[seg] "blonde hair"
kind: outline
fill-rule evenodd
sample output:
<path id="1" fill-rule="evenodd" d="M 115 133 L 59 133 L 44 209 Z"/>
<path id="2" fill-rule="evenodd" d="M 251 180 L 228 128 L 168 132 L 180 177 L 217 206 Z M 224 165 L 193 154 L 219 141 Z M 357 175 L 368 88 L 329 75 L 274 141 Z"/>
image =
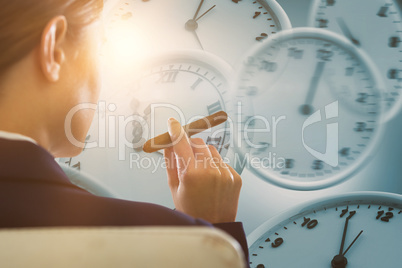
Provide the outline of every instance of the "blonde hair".
<path id="1" fill-rule="evenodd" d="M 68 24 L 67 38 L 78 38 L 82 33 L 82 28 L 90 24 L 100 16 L 103 6 L 103 0 L 8 0 L 0 0 L 0 74 L 12 65 L 19 61 L 29 53 L 40 43 L 42 32 L 51 19 L 59 15 L 63 15 L 66 17 Z"/>

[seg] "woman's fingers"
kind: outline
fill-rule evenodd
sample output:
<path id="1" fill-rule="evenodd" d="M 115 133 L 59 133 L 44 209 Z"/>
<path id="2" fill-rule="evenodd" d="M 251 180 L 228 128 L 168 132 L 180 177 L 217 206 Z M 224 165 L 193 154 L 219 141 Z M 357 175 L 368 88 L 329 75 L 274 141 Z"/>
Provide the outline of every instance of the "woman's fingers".
<path id="1" fill-rule="evenodd" d="M 233 179 L 235 184 L 238 188 L 239 190 L 242 186 L 242 179 L 240 175 L 229 165 L 226 165 L 232 174 L 233 175 Z"/>
<path id="2" fill-rule="evenodd" d="M 208 147 L 204 141 L 200 138 L 192 138 L 190 141 L 194 155 L 195 161 L 195 167 L 196 169 L 200 169 L 215 168 L 214 164 L 212 161 L 212 155 Z"/>
<path id="3" fill-rule="evenodd" d="M 184 130 L 178 121 L 172 118 L 168 119 L 168 129 L 170 137 L 171 137 L 173 150 L 175 154 L 178 173 L 181 174 L 185 173 L 187 169 L 194 166 L 194 156 L 191 145 L 190 145 L 188 137 Z"/>
<path id="4" fill-rule="evenodd" d="M 177 168 L 176 158 L 172 147 L 171 147 L 164 149 L 164 155 L 168 178 L 168 184 L 171 189 L 176 189 L 179 185 L 179 180 Z"/>
<path id="5" fill-rule="evenodd" d="M 228 166 L 223 160 L 221 156 L 215 147 L 211 145 L 209 145 L 209 149 L 211 153 L 216 166 L 218 167 L 221 173 L 224 177 L 233 179 L 233 175 L 228 167 Z"/>

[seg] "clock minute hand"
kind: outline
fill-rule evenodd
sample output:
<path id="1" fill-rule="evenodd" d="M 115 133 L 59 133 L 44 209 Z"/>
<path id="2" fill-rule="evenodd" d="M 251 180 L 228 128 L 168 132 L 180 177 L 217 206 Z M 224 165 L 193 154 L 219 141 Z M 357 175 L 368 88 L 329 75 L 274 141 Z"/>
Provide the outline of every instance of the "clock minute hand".
<path id="1" fill-rule="evenodd" d="M 342 239 L 339 254 L 335 256 L 334 257 L 331 262 L 331 266 L 334 268 L 345 268 L 347 264 L 347 260 L 345 256 L 344 258 L 343 248 L 344 248 L 345 241 L 348 225 L 349 220 L 351 219 L 356 212 L 355 211 L 351 211 L 348 217 L 346 218 L 343 232 L 342 237 Z M 354 240 L 352 243 L 347 250 L 349 249 L 354 242 Z M 355 241 L 357 239 L 356 237 Z"/>
<path id="2" fill-rule="evenodd" d="M 363 232 L 363 230 L 360 231 L 360 232 L 355 238 L 349 246 L 343 253 L 343 254 L 336 255 L 331 262 L 332 267 L 335 268 L 345 268 L 347 264 L 347 260 L 345 256 L 345 255 L 352 246 L 360 236 Z"/>
<path id="3" fill-rule="evenodd" d="M 346 24 L 344 20 L 340 17 L 339 16 L 336 20 L 342 31 L 344 35 L 352 41 L 356 46 L 360 46 L 360 42 L 356 39 L 353 36 L 349 28 Z"/>
<path id="4" fill-rule="evenodd" d="M 350 217 L 350 216 L 346 218 L 345 223 L 344 229 L 343 232 L 341 244 L 340 248 L 339 255 L 343 255 L 343 250 L 346 236 L 348 224 Z"/>
<path id="5" fill-rule="evenodd" d="M 193 20 L 197 20 L 196 19 L 201 8 L 203 4 L 204 0 L 201 0 L 199 5 L 193 18 Z"/>
<path id="6" fill-rule="evenodd" d="M 321 62 L 317 62 L 317 63 L 314 74 L 311 80 L 308 93 L 306 97 L 305 104 L 303 104 L 300 108 L 300 112 L 304 115 L 310 115 L 313 109 L 312 105 L 311 105 L 314 99 L 318 86 L 321 77 L 323 73 L 326 62 L 324 61 L 319 61 Z"/>

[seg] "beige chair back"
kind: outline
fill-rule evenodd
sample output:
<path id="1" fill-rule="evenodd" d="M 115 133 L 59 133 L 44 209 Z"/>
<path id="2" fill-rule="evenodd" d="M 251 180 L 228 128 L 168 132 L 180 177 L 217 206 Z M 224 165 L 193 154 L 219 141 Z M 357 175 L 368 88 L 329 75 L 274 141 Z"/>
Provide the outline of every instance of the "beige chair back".
<path id="1" fill-rule="evenodd" d="M 0 230 L 0 267 L 5 268 L 11 267 L 16 268 L 20 267 L 41 268 L 51 267 L 70 268 L 143 267 L 155 267 L 218 268 L 228 267 L 233 268 L 241 268 L 245 267 L 244 257 L 240 245 L 231 237 L 222 231 L 205 227 L 135 227 L 106 228 L 45 228 L 23 229 L 8 229 Z"/>

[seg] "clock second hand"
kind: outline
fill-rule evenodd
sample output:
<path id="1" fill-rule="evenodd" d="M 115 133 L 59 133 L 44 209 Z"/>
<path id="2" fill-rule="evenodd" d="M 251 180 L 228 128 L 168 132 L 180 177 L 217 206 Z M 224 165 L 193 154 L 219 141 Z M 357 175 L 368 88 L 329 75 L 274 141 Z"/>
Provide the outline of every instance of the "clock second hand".
<path id="1" fill-rule="evenodd" d="M 315 95 L 317 90 L 320 79 L 324 70 L 324 69 L 326 62 L 324 61 L 319 61 L 321 62 L 317 62 L 317 63 L 313 78 L 312 77 L 309 89 L 305 102 L 300 108 L 300 112 L 304 115 L 310 115 L 312 112 L 313 108 L 311 104 L 312 104 Z"/>
<path id="2" fill-rule="evenodd" d="M 202 50 L 204 50 L 204 48 L 202 44 L 200 39 L 199 38 L 197 33 L 195 29 L 193 32 L 197 40 L 197 41 L 199 44 Z"/>

